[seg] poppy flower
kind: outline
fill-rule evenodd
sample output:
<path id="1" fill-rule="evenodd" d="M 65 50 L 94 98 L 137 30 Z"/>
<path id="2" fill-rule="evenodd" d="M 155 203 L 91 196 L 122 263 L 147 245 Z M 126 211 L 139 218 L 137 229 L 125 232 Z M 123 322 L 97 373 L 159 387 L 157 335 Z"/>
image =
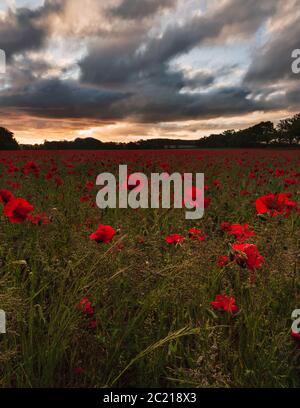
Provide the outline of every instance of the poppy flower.
<path id="1" fill-rule="evenodd" d="M 85 315 L 89 317 L 92 317 L 94 314 L 94 310 L 91 303 L 88 299 L 89 298 L 85 298 L 81 299 L 78 305 L 78 309 Z"/>
<path id="2" fill-rule="evenodd" d="M 77 375 L 83 375 L 85 372 L 84 368 L 80 367 L 75 367 L 74 369 L 74 373 Z"/>
<path id="3" fill-rule="evenodd" d="M 63 185 L 64 183 L 63 179 L 60 177 L 56 177 L 55 180 L 55 182 L 58 187 Z"/>
<path id="4" fill-rule="evenodd" d="M 211 198 L 207 197 L 205 197 L 204 200 L 204 207 L 205 209 L 209 206 L 211 202 Z"/>
<path id="5" fill-rule="evenodd" d="M 28 215 L 28 219 L 32 224 L 39 225 L 45 225 L 50 223 L 50 220 L 46 214 L 38 214 L 36 215 Z"/>
<path id="6" fill-rule="evenodd" d="M 28 217 L 28 216 L 34 209 L 34 207 L 24 199 L 22 198 L 16 198 L 11 200 L 10 200 L 5 206 L 3 211 L 5 216 L 9 218 L 10 222 L 16 224 L 24 222 Z"/>
<path id="7" fill-rule="evenodd" d="M 89 323 L 88 327 L 91 329 L 96 329 L 98 325 L 97 322 L 97 320 L 95 319 L 93 319 L 89 321 Z"/>
<path id="8" fill-rule="evenodd" d="M 286 187 L 290 186 L 291 185 L 295 185 L 297 184 L 297 180 L 289 178 L 288 178 L 284 180 L 284 183 Z"/>
<path id="9" fill-rule="evenodd" d="M 276 169 L 275 173 L 276 177 L 280 177 L 284 175 L 285 174 L 285 170 L 283 169 Z"/>
<path id="10" fill-rule="evenodd" d="M 223 267 L 229 262 L 229 257 L 227 256 L 219 256 L 217 262 L 218 266 Z"/>
<path id="11" fill-rule="evenodd" d="M 104 242 L 102 243 L 107 243 L 111 242 L 116 233 L 116 230 L 110 226 L 108 225 L 104 225 L 100 224 L 98 228 L 94 233 L 90 235 L 90 239 L 96 241 L 97 243 Z"/>
<path id="12" fill-rule="evenodd" d="M 225 221 L 221 223 L 221 228 L 222 230 L 227 232 L 230 231 L 231 226 L 232 224 L 226 221 Z"/>
<path id="13" fill-rule="evenodd" d="M 34 174 L 37 178 L 39 175 L 39 173 L 40 171 L 36 163 L 32 161 L 26 163 L 22 169 L 22 173 L 25 175 L 28 175 L 30 173 Z"/>
<path id="14" fill-rule="evenodd" d="M 13 189 L 19 189 L 21 187 L 20 183 L 9 181 L 6 183 Z"/>
<path id="15" fill-rule="evenodd" d="M 250 195 L 249 191 L 248 191 L 244 189 L 240 191 L 240 195 L 243 196 L 245 196 Z"/>
<path id="16" fill-rule="evenodd" d="M 0 192 L 0 202 L 6 204 L 10 201 L 15 198 L 13 194 L 9 190 L 1 189 Z"/>
<path id="17" fill-rule="evenodd" d="M 245 267 L 252 271 L 261 268 L 264 262 L 264 259 L 259 252 L 257 246 L 253 244 L 243 243 L 237 243 L 232 245 L 232 249 L 235 251 L 234 256 L 236 261 L 240 266 Z"/>
<path id="18" fill-rule="evenodd" d="M 85 202 L 89 202 L 91 198 L 90 196 L 81 196 L 80 198 L 80 202 L 84 203 Z"/>
<path id="19" fill-rule="evenodd" d="M 183 242 L 185 238 L 181 235 L 176 233 L 172 234 L 171 234 L 166 237 L 165 240 L 168 244 L 173 244 L 175 245 Z"/>
<path id="20" fill-rule="evenodd" d="M 217 296 L 216 294 L 215 300 L 211 302 L 211 306 L 212 305 L 214 309 L 219 310 L 223 310 L 231 314 L 236 312 L 239 310 L 236 304 L 236 301 L 234 297 L 230 297 L 223 294 L 218 294 Z"/>
<path id="21" fill-rule="evenodd" d="M 86 182 L 85 186 L 87 190 L 93 190 L 94 186 L 94 183 L 91 181 L 86 181 Z"/>
<path id="22" fill-rule="evenodd" d="M 284 193 L 274 194 L 270 193 L 260 197 L 256 199 L 256 210 L 258 214 L 263 214 L 268 213 L 272 216 L 276 216 L 280 214 L 284 214 L 288 215 L 291 209 L 295 208 L 297 205 L 295 201 L 290 200 L 292 193 Z"/>
<path id="23" fill-rule="evenodd" d="M 190 228 L 188 232 L 189 234 L 190 239 L 193 240 L 204 241 L 206 237 L 206 236 L 201 229 L 194 228 Z"/>
<path id="24" fill-rule="evenodd" d="M 222 230 L 227 232 L 229 235 L 233 235 L 238 241 L 244 241 L 251 237 L 256 235 L 254 232 L 249 230 L 249 225 L 247 224 L 232 224 L 227 222 L 223 222 L 221 225 Z"/>

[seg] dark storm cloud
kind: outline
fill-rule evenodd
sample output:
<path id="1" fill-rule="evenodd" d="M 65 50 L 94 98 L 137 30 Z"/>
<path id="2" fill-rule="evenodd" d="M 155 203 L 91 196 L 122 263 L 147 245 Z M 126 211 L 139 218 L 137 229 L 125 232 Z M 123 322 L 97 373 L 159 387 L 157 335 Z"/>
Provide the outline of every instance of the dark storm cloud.
<path id="1" fill-rule="evenodd" d="M 118 42 L 94 44 L 90 47 L 89 54 L 80 64 L 83 82 L 102 84 L 106 83 L 119 85 L 122 81 L 135 75 L 139 75 L 154 67 L 168 62 L 173 58 L 189 51 L 196 46 L 208 40 L 216 40 L 226 28 L 228 33 L 223 36 L 223 41 L 227 36 L 239 34 L 239 36 L 248 35 L 255 32 L 266 18 L 272 15 L 276 11 L 277 1 L 266 0 L 262 2 L 258 0 L 230 0 L 220 9 L 208 16 L 198 16 L 194 17 L 184 25 L 172 24 L 159 38 L 130 38 L 128 42 L 124 39 Z"/>
<path id="2" fill-rule="evenodd" d="M 287 92 L 287 98 L 289 105 L 290 108 L 294 110 L 299 108 L 300 104 L 300 88 L 298 85 L 298 87 Z"/>
<path id="3" fill-rule="evenodd" d="M 275 13 L 278 2 L 273 0 L 266 0 L 262 2 L 258 0 L 229 0 L 212 13 L 193 17 L 183 25 L 177 24 L 170 25 L 162 35 L 156 38 L 130 36 L 117 41 L 93 43 L 90 48 L 88 54 L 79 64 L 82 72 L 81 81 L 103 87 L 132 90 L 134 96 L 119 104 L 120 109 L 124 115 L 136 118 L 141 121 L 150 122 L 208 117 L 220 115 L 249 113 L 254 110 L 263 110 L 271 108 L 271 103 L 267 103 L 262 100 L 254 101 L 249 97 L 251 93 L 247 86 L 239 88 L 225 88 L 202 94 L 196 92 L 191 94 L 182 92 L 183 88 L 197 88 L 212 85 L 215 81 L 218 72 L 210 74 L 201 73 L 189 78 L 185 77 L 183 72 L 170 71 L 169 63 L 174 57 L 186 53 L 196 46 L 211 41 L 223 41 L 227 38 L 238 35 L 245 36 L 255 33 L 264 21 Z"/>
<path id="4" fill-rule="evenodd" d="M 42 63 L 31 71 L 31 60 L 25 60 L 20 68 L 15 66 L 14 78 L 19 78 L 15 86 L 0 97 L 0 107 L 8 107 L 31 115 L 52 118 L 80 118 L 106 120 L 128 119 L 146 123 L 192 119 L 211 118 L 221 116 L 240 115 L 256 111 L 276 110 L 286 106 L 286 99 L 282 96 L 270 98 L 271 90 L 250 85 L 254 78 L 258 78 L 264 71 L 263 67 L 252 75 L 250 70 L 245 81 L 239 86 L 217 86 L 217 79 L 225 75 L 227 67 L 216 68 L 214 72 L 204 70 L 189 71 L 170 69 L 170 63 L 174 58 L 185 54 L 195 47 L 212 43 L 224 44 L 228 38 L 246 38 L 255 34 L 265 21 L 278 11 L 279 0 L 227 0 L 212 12 L 193 16 L 183 23 L 171 23 L 159 37 L 149 37 L 149 19 L 143 18 L 153 16 L 160 11 L 160 4 L 171 7 L 176 1 L 123 0 L 118 6 L 108 12 L 111 16 L 108 26 L 112 31 L 111 35 L 93 35 L 93 39 L 86 37 L 88 54 L 78 63 L 82 74 L 78 82 L 59 79 L 43 79 L 43 69 L 48 76 L 49 67 L 43 67 Z M 5 40 L 11 55 L 26 50 L 42 47 L 47 34 L 47 25 L 40 24 L 46 14 L 54 12 L 61 13 L 61 2 L 48 0 L 42 8 L 33 11 L 22 9 L 6 18 L 4 28 L 0 27 L 0 48 L 5 48 Z M 300 97 L 291 90 L 288 95 L 291 104 L 296 104 Z M 2 32 L 6 36 L 10 33 L 11 43 L 1 37 Z M 112 24 L 116 21 L 122 25 L 122 33 L 118 31 L 118 24 Z M 292 35 L 289 30 L 286 34 L 288 40 Z M 274 58 L 266 58 L 274 63 Z M 198 90 L 204 88 L 204 92 Z"/>
<path id="5" fill-rule="evenodd" d="M 13 55 L 29 50 L 38 49 L 42 47 L 47 37 L 48 33 L 47 18 L 53 13 L 61 12 L 64 2 L 65 1 L 53 0 L 46 0 L 44 5 L 34 10 L 26 8 L 19 8 L 14 12 L 10 9 L 5 19 L 1 21 L 0 30 L 0 49 L 3 49 L 9 60 Z"/>
<path id="6" fill-rule="evenodd" d="M 264 100 L 256 101 L 249 98 L 251 91 L 238 87 L 228 87 L 219 89 L 206 93 L 178 93 L 162 91 L 153 88 L 146 91 L 143 95 L 139 94 L 126 100 L 126 105 L 122 106 L 124 102 L 120 103 L 126 115 L 131 114 L 136 119 L 141 122 L 147 123 L 165 121 L 191 120 L 196 118 L 207 119 L 219 116 L 239 115 L 261 110 L 267 110 L 278 109 L 280 105 L 276 102 L 266 104 Z"/>
<path id="7" fill-rule="evenodd" d="M 151 16 L 155 14 L 160 10 L 170 8 L 176 4 L 177 0 L 142 0 L 144 1 L 138 0 L 122 0 L 118 6 L 113 8 L 108 11 L 108 14 L 117 17 L 127 20 L 142 19 Z"/>
<path id="8" fill-rule="evenodd" d="M 102 91 L 95 88 L 91 88 L 80 86 L 74 81 L 62 81 L 58 79 L 52 79 L 38 81 L 20 90 L 16 93 L 10 93 L 0 96 L 0 108 L 3 106 L 9 107 L 38 116 L 57 118 L 79 118 L 83 117 L 100 118 L 105 118 L 112 115 L 109 113 L 113 104 L 118 101 L 129 96 L 129 94 L 124 94 L 120 92 L 106 91 Z"/>
<path id="9" fill-rule="evenodd" d="M 222 42 L 228 37 L 237 35 L 241 37 L 256 32 L 264 20 L 275 12 L 277 2 L 273 0 L 264 0 L 263 2 L 258 0 L 245 0 L 242 2 L 239 0 L 230 0 L 222 7 L 209 16 L 197 16 L 193 18 L 184 25 L 172 25 L 161 37 L 152 39 L 146 44 L 144 52 L 138 54 L 137 58 L 143 61 L 143 65 L 152 64 L 168 61 L 176 56 L 189 51 L 204 42 L 211 40 L 216 40 L 222 33 Z"/>
<path id="10" fill-rule="evenodd" d="M 253 57 L 253 60 L 245 78 L 246 83 L 260 84 L 261 83 L 271 83 L 278 80 L 293 79 L 300 79 L 300 76 L 293 74 L 291 66 L 292 64 L 292 50 L 300 48 L 300 15 L 297 20 L 282 30 L 280 30 L 276 36 L 261 49 L 258 50 Z"/>
<path id="11" fill-rule="evenodd" d="M 16 93 L 9 93 L 0 97 L 0 107 L 8 107 L 30 115 L 52 118 L 84 118 L 108 120 L 115 120 L 127 118 L 131 118 L 139 122 L 148 123 L 152 122 L 180 120 L 198 118 L 208 118 L 220 115 L 236 115 L 264 109 L 273 109 L 278 107 L 274 104 L 254 101 L 247 98 L 251 92 L 241 88 L 222 88 L 209 93 L 202 94 L 198 93 L 186 93 L 174 92 L 168 87 L 162 87 L 154 83 L 143 84 L 142 93 L 138 90 L 133 94 L 80 86 L 75 81 L 63 81 L 51 79 L 38 81 L 24 88 Z"/>

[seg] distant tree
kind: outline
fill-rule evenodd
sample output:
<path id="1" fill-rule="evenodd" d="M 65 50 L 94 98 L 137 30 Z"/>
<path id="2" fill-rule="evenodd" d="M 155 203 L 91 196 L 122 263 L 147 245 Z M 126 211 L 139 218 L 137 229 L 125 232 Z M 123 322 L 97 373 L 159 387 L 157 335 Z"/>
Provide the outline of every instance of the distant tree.
<path id="1" fill-rule="evenodd" d="M 277 126 L 278 132 L 278 136 L 280 141 L 291 144 L 296 143 L 298 144 L 300 141 L 300 114 L 296 114 L 291 118 L 285 119 L 280 121 Z"/>
<path id="2" fill-rule="evenodd" d="M 246 144 L 250 146 L 252 145 L 263 144 L 267 144 L 269 143 L 276 138 L 277 134 L 276 130 L 273 123 L 269 121 L 265 122 L 260 122 L 260 123 L 242 131 L 241 132 L 243 133 Z"/>
<path id="3" fill-rule="evenodd" d="M 14 134 L 7 129 L 3 127 L 0 127 L 0 150 L 18 150 L 19 148 L 19 146 L 17 142 L 14 138 Z"/>

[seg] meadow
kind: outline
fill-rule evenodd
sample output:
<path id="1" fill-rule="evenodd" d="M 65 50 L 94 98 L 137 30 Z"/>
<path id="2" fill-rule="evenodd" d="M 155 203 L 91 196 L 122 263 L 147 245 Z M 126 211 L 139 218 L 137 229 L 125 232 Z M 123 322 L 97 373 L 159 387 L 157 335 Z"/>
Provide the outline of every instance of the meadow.
<path id="1" fill-rule="evenodd" d="M 291 329 L 291 313 L 300 307 L 300 217 L 299 209 L 300 151 L 258 150 L 168 150 L 162 151 L 39 151 L 0 152 L 0 306 L 7 314 L 7 334 L 0 334 L 0 387 L 300 387 L 300 343 Z M 205 176 L 205 216 L 198 220 L 185 220 L 184 209 L 98 209 L 95 202 L 98 188 L 95 184 L 96 175 L 103 172 L 117 173 L 119 164 L 127 164 L 130 172 L 164 172 L 203 172 Z"/>

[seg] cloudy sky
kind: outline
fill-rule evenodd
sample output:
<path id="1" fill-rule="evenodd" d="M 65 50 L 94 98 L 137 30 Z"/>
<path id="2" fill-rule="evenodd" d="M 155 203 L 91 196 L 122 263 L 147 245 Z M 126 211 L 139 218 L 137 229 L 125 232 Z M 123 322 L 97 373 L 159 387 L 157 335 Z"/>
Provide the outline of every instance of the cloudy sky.
<path id="1" fill-rule="evenodd" d="M 160 137 L 192 139 L 234 128 L 243 128 L 263 120 L 278 120 L 300 111 L 300 75 L 292 74 L 292 50 L 300 48 L 300 0 L 0 0 L 0 48 L 6 52 L 6 73 L 0 76 L 0 126 L 5 126 L 13 131 L 20 142 L 27 143 L 91 136 L 102 140 L 126 141 Z"/>

